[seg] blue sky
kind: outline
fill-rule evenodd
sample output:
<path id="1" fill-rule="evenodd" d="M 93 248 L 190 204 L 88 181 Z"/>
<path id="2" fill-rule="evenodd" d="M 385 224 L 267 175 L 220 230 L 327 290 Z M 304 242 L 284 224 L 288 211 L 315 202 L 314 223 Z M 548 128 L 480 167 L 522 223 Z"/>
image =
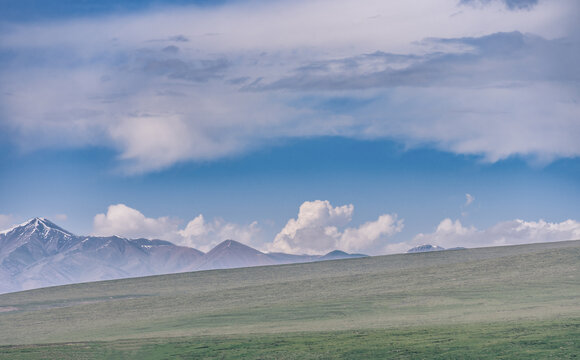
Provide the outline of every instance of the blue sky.
<path id="1" fill-rule="evenodd" d="M 0 77 L 0 228 L 37 216 L 45 216 L 75 233 L 160 238 L 205 250 L 229 237 L 268 252 L 319 253 L 336 249 L 373 254 L 400 252 L 420 243 L 472 247 L 580 238 L 580 136 L 579 5 L 571 0 L 470 1 L 444 0 L 401 4 L 378 1 L 137 1 L 0 1 Z"/>

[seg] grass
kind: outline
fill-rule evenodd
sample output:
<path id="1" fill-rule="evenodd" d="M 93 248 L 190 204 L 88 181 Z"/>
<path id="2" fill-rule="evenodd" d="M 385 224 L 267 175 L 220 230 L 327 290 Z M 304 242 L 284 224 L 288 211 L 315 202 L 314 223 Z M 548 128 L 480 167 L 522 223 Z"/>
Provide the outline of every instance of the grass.
<path id="1" fill-rule="evenodd" d="M 361 330 L 253 335 L 239 336 L 163 338 L 37 345 L 4 346 L 0 355 L 0 359 L 131 359 L 190 359 L 194 358 L 221 359 L 255 358 L 264 359 L 369 359 L 386 358 L 411 359 L 576 359 L 580 353 L 580 319 L 567 322 L 553 321 L 447 326 L 419 327 L 395 330 Z"/>
<path id="2" fill-rule="evenodd" d="M 199 272 L 73 285 L 0 295 L 0 358 L 91 358 L 310 358 L 314 359 L 331 358 L 572 358 L 579 354 L 580 322 L 580 241 L 378 257 L 293 265 Z"/>

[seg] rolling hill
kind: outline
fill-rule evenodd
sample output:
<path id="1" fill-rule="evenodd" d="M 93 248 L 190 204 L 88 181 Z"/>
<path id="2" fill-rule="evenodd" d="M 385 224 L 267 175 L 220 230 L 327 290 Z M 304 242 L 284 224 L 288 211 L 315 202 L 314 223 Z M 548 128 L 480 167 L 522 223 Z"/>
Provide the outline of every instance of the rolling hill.
<path id="1" fill-rule="evenodd" d="M 0 358 L 143 358 L 378 358 L 456 358 L 505 359 L 572 358 L 580 351 L 580 271 L 580 241 L 564 242 L 370 257 L 333 261 L 195 272 L 69 285 L 0 295 L 0 351 Z M 219 253 L 237 245 L 225 243 Z"/>

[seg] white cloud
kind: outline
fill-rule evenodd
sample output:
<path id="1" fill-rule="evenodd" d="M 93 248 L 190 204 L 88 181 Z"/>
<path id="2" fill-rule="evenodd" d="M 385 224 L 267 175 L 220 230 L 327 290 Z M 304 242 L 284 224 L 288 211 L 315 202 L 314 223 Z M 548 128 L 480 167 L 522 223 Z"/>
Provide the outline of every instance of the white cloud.
<path id="1" fill-rule="evenodd" d="M 337 249 L 352 252 L 370 248 L 377 242 L 402 230 L 404 221 L 398 220 L 396 215 L 382 215 L 375 221 L 368 222 L 357 228 L 343 228 L 351 221 L 354 208 L 353 204 L 334 207 L 327 201 L 305 201 L 300 207 L 297 219 L 289 219 L 286 225 L 276 236 L 272 244 L 268 245 L 268 250 L 274 252 L 282 252 L 296 254 L 319 254 Z"/>
<path id="2" fill-rule="evenodd" d="M 403 230 L 403 220 L 398 220 L 396 215 L 390 215 L 386 214 L 379 216 L 378 220 L 367 222 L 357 228 L 348 228 L 344 230 L 339 242 L 338 248 L 347 251 L 357 251 L 371 247 L 377 241 L 393 235 Z"/>
<path id="3" fill-rule="evenodd" d="M 123 146 L 124 151 L 122 155 L 122 159 L 132 161 L 138 165 L 142 162 L 148 161 L 150 167 L 155 169 L 162 167 L 168 163 L 172 163 L 187 158 L 193 144 L 194 140 L 190 138 L 189 132 L 185 123 L 177 116 L 167 116 L 154 116 L 132 117 L 121 120 L 110 129 L 111 138 Z"/>
<path id="4" fill-rule="evenodd" d="M 242 225 L 226 222 L 222 219 L 217 218 L 210 222 L 206 222 L 201 214 L 189 222 L 183 230 L 177 232 L 182 238 L 178 244 L 197 248 L 202 251 L 206 252 L 210 250 L 219 243 L 225 240 L 231 239 L 250 246 L 258 240 L 261 236 L 261 230 L 256 221 L 246 225 Z"/>
<path id="5" fill-rule="evenodd" d="M 572 99 L 580 91 L 561 83 L 517 81 L 510 84 L 491 84 L 479 89 L 455 87 L 409 88 L 399 88 L 392 92 L 390 113 L 382 116 L 392 116 L 389 121 L 379 121 L 367 130 L 369 137 L 379 138 L 388 134 L 396 134 L 409 140 L 411 144 L 435 143 L 438 148 L 460 154 L 482 155 L 486 161 L 495 162 L 516 155 L 527 157 L 544 164 L 560 157 L 572 157 L 580 155 L 580 145 L 576 140 L 580 134 L 580 124 L 577 117 L 580 107 Z M 466 79 L 474 84 L 482 80 L 475 72 L 474 77 Z M 377 110 L 365 109 L 368 115 L 377 114 Z M 577 55 L 580 59 L 580 48 Z"/>
<path id="6" fill-rule="evenodd" d="M 148 218 L 140 212 L 123 204 L 118 204 L 109 206 L 106 214 L 98 214 L 94 217 L 93 226 L 93 234 L 99 236 L 110 236 L 115 235 L 123 237 L 132 238 L 144 237 L 147 238 L 164 238 L 173 233 L 176 229 L 176 223 L 167 217 L 152 218 Z"/>
<path id="7" fill-rule="evenodd" d="M 327 201 L 307 201 L 301 204 L 297 219 L 290 219 L 285 226 L 276 236 L 273 242 L 266 241 L 262 229 L 256 221 L 246 224 L 230 223 L 218 217 L 207 221 L 202 213 L 190 221 L 183 227 L 179 226 L 180 221 L 167 217 L 151 218 L 147 217 L 139 211 L 123 204 L 110 205 L 106 213 L 96 214 L 93 223 L 93 236 L 110 236 L 115 235 L 130 238 L 143 238 L 168 240 L 176 244 L 195 248 L 206 252 L 222 241 L 231 239 L 253 247 L 267 251 L 300 254 L 321 254 L 337 249 L 349 252 L 360 251 L 372 251 L 379 246 L 381 241 L 403 230 L 403 220 L 398 219 L 396 214 L 379 216 L 377 220 L 367 222 L 357 227 L 346 227 L 351 222 L 354 209 L 353 204 L 334 207 Z"/>
<path id="8" fill-rule="evenodd" d="M 261 230 L 256 221 L 246 225 L 229 223 L 219 218 L 206 222 L 202 213 L 189 222 L 183 229 L 179 229 L 179 221 L 168 217 L 148 218 L 139 211 L 122 204 L 110 205 L 106 214 L 98 214 L 94 217 L 93 226 L 93 235 L 100 236 L 110 236 L 115 235 L 128 238 L 142 238 L 167 240 L 179 245 L 192 247 L 202 251 L 208 251 L 220 242 L 229 239 L 235 240 L 245 244 L 250 245 L 260 240 Z"/>
<path id="9" fill-rule="evenodd" d="M 370 0 L 319 0 L 311 1 L 237 3 L 205 8 L 187 7 L 150 13 L 49 23 L 4 26 L 0 39 L 0 50 L 14 55 L 1 58 L 0 118 L 14 141 L 24 148 L 106 146 L 118 150 L 121 163 L 129 173 L 162 169 L 180 161 L 213 159 L 242 152 L 277 138 L 328 135 L 362 138 L 389 138 L 412 144 L 430 144 L 447 151 L 481 156 L 492 162 L 514 155 L 530 156 L 545 162 L 560 157 L 580 156 L 578 112 L 578 61 L 580 57 L 576 5 L 572 0 L 543 1 L 525 11 L 508 11 L 502 2 L 494 1 L 483 7 L 460 5 L 458 0 L 401 2 Z M 331 99 L 336 96 L 374 99 L 360 109 L 327 113 L 314 101 L 300 102 L 306 98 Z M 520 35 L 490 37 L 485 35 L 515 31 Z M 170 40 L 178 36 L 188 38 L 187 42 Z"/>
<path id="10" fill-rule="evenodd" d="M 580 239 L 580 222 L 573 220 L 566 220 L 559 223 L 548 222 L 544 220 L 534 221 L 526 221 L 518 219 L 499 223 L 487 229 L 479 230 L 472 226 L 464 226 L 460 221 L 447 218 L 442 221 L 433 233 L 419 234 L 411 241 L 388 245 L 384 250 L 389 253 L 404 252 L 414 246 L 421 244 L 428 244 L 441 246 L 445 248 L 462 247 L 472 248 L 477 247 L 497 246 L 559 241 Z"/>
<path id="11" fill-rule="evenodd" d="M 466 200 L 464 206 L 466 207 L 470 205 L 475 201 L 475 197 L 472 195 L 468 193 L 465 194 Z"/>

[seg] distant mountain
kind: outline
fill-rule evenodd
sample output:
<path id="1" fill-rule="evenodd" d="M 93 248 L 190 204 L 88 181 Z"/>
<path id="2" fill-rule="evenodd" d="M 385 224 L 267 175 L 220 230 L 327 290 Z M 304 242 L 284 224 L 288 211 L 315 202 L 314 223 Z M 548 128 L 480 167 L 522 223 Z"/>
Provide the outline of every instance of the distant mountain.
<path id="1" fill-rule="evenodd" d="M 416 253 L 425 252 L 440 251 L 445 250 L 444 248 L 436 245 L 426 244 L 422 244 L 424 245 L 419 245 L 412 248 L 407 251 L 407 253 Z"/>
<path id="2" fill-rule="evenodd" d="M 2 269 L 13 275 L 17 274 L 30 265 L 43 258 L 60 253 L 69 249 L 78 243 L 79 239 L 69 232 L 59 227 L 53 223 L 45 219 L 39 218 L 35 218 L 26 223 L 0 233 L 0 257 Z"/>
<path id="3" fill-rule="evenodd" d="M 76 236 L 46 219 L 37 218 L 0 233 L 0 278 L 7 279 L 0 284 L 0 292 L 4 292 L 63 284 L 177 272 L 200 262 L 204 254 L 198 250 L 178 246 L 166 241 L 141 239 L 131 240 L 115 236 L 107 237 Z"/>
<path id="4" fill-rule="evenodd" d="M 334 260 L 350 258 L 356 258 L 367 257 L 367 255 L 361 254 L 350 254 L 339 250 L 335 250 L 330 252 L 325 255 L 318 257 L 317 261 L 318 260 L 324 261 L 325 260 Z"/>
<path id="5" fill-rule="evenodd" d="M 201 270 L 233 268 L 341 259 L 365 256 L 360 254 L 350 254 L 340 251 L 334 251 L 322 256 L 312 255 L 293 255 L 281 253 L 264 253 L 233 240 L 225 240 L 206 254 L 196 249 L 176 245 L 168 241 L 143 239 L 128 239 L 116 236 L 102 237 L 74 235 L 48 220 L 43 218 L 35 218 L 13 228 L 0 232 L 0 293 L 74 283 Z"/>
<path id="6" fill-rule="evenodd" d="M 220 269 L 246 267 L 266 265 L 275 265 L 277 262 L 263 253 L 257 250 L 233 240 L 226 240 L 216 246 L 209 252 L 205 255 L 201 264 L 195 269 L 197 270 Z"/>

